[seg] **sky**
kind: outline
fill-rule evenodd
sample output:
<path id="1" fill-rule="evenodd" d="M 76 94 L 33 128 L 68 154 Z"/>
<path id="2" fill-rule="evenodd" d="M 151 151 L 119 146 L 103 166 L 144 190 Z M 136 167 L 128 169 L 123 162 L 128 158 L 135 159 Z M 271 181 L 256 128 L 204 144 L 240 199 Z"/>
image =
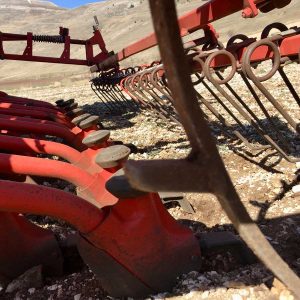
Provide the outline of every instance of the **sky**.
<path id="1" fill-rule="evenodd" d="M 61 7 L 70 8 L 78 7 L 79 6 L 83 5 L 87 3 L 97 2 L 101 2 L 101 0 L 50 0 L 48 1 L 52 2 Z"/>

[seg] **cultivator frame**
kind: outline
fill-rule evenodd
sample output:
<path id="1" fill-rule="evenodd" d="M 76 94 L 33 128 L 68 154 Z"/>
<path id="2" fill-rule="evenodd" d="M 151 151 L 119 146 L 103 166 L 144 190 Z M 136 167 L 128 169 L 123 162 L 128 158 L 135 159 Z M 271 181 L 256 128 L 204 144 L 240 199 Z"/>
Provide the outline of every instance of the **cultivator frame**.
<path id="1" fill-rule="evenodd" d="M 5 59 L 10 60 L 24 61 L 39 62 L 52 63 L 67 64 L 91 66 L 99 61 L 101 61 L 108 58 L 110 54 L 108 52 L 104 41 L 99 29 L 99 24 L 97 19 L 95 16 L 95 21 L 96 25 L 93 26 L 93 35 L 89 40 L 72 39 L 69 34 L 69 28 L 59 27 L 59 35 L 36 35 L 29 31 L 26 35 L 22 34 L 13 34 L 0 32 L 0 59 L 5 60 Z M 38 56 L 33 54 L 34 52 L 34 42 L 54 44 L 63 44 L 64 48 L 60 57 Z M 5 52 L 4 43 L 15 42 L 17 41 L 26 41 L 27 44 L 22 54 L 9 53 Z M 72 45 L 82 45 L 85 49 L 85 59 L 77 59 L 71 58 L 71 51 Z M 93 46 L 98 46 L 100 53 L 96 54 L 95 55 Z"/>
<path id="2" fill-rule="evenodd" d="M 207 110 L 218 119 L 218 129 L 241 140 L 252 150 L 265 150 L 271 147 L 290 162 L 295 162 L 298 158 L 291 157 L 281 147 L 280 130 L 275 138 L 230 85 L 230 81 L 235 75 L 240 76 L 271 125 L 277 128 L 264 104 L 258 96 L 254 86 L 260 91 L 282 116 L 295 133 L 299 135 L 299 125 L 262 84 L 278 71 L 298 106 L 299 96 L 282 68 L 287 64 L 300 61 L 300 31 L 297 27 L 289 29 L 280 24 L 270 26 L 264 30 L 260 41 L 240 35 L 231 39 L 225 48 L 219 41 L 217 33 L 210 23 L 240 10 L 244 18 L 255 17 L 259 11 L 266 12 L 289 4 L 290 0 L 243 0 L 228 1 L 212 0 L 178 20 L 174 1 L 149 0 L 155 30 L 153 34 L 115 54 L 108 54 L 98 26 L 94 26 L 94 37 L 86 42 L 87 60 L 71 60 L 69 46 L 80 41 L 70 39 L 67 30 L 61 29 L 59 37 L 0 34 L 0 53 L 4 59 L 41 61 L 90 65 L 95 64 L 90 70 L 101 74 L 92 80 L 92 87 L 109 110 L 118 110 L 124 106 L 133 109 L 149 109 L 165 119 L 183 125 L 191 146 L 191 151 L 187 158 L 179 160 L 127 161 L 131 149 L 110 139 L 110 132 L 104 129 L 98 117 L 85 113 L 74 100 L 58 100 L 55 106 L 46 102 L 10 96 L 0 92 L 0 171 L 4 176 L 0 183 L 0 210 L 0 275 L 11 278 L 19 275 L 31 266 L 41 264 L 50 275 L 62 273 L 62 255 L 52 233 L 41 229 L 28 221 L 21 213 L 47 215 L 67 221 L 78 230 L 78 247 L 83 258 L 100 279 L 102 287 L 112 295 L 118 297 L 124 296 L 139 297 L 171 289 L 179 275 L 201 268 L 201 249 L 190 229 L 176 222 L 164 208 L 159 192 L 184 192 L 211 193 L 215 195 L 240 235 L 257 256 L 296 296 L 300 295 L 300 280 L 275 251 L 252 220 L 242 203 L 229 177 L 218 151 L 207 122 L 211 118 Z M 157 44 L 160 49 L 162 61 L 135 68 L 121 69 L 118 62 Z M 33 41 L 65 44 L 65 50 L 60 58 L 45 58 L 32 56 Z M 244 124 L 225 104 L 224 97 L 256 131 L 265 142 L 258 147 L 246 139 L 241 129 Z M 60 178 L 77 186 L 77 196 L 57 189 L 42 186 L 40 178 Z M 232 126 L 215 105 L 202 96 L 194 86 L 202 84 L 240 127 L 228 132 L 228 128 Z M 4 53 L 2 43 L 9 40 L 27 40 L 27 47 L 22 55 L 11 56 Z M 273 60 L 272 70 L 262 77 L 255 75 L 251 68 L 268 59 Z M 183 43 L 180 38 L 200 29 L 204 29 L 204 37 Z M 95 57 L 89 49 L 93 43 L 99 45 L 102 52 Z M 22 248 L 26 249 L 19 264 L 14 263 Z M 270 32 L 274 27 L 280 32 L 270 37 Z M 227 76 L 222 73 L 229 66 L 232 70 Z M 67 162 L 54 160 L 55 155 Z M 49 136 L 56 137 L 54 142 Z M 47 160 L 44 155 L 52 157 Z"/>

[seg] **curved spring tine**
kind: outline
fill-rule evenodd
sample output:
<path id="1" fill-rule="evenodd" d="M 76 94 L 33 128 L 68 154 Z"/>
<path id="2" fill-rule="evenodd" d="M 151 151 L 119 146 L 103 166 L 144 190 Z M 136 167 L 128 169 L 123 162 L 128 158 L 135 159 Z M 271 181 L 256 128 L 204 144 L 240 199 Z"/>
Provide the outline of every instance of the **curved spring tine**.
<path id="1" fill-rule="evenodd" d="M 279 103 L 266 88 L 262 83 L 264 81 L 272 77 L 280 67 L 280 53 L 277 46 L 269 37 L 265 39 L 261 40 L 250 45 L 246 50 L 243 57 L 242 62 L 242 69 L 244 73 L 255 85 L 271 103 L 274 107 L 283 117 L 294 130 L 299 134 L 300 132 L 300 126 Z M 253 53 L 256 49 L 262 45 L 267 46 L 272 49 L 274 54 L 273 61 L 274 64 L 271 71 L 267 74 L 262 77 L 258 77 L 253 73 L 252 68 L 250 63 L 251 57 Z"/>
<path id="2" fill-rule="evenodd" d="M 235 91 L 228 82 L 224 84 L 226 85 L 225 86 L 244 108 L 249 114 L 256 122 L 265 132 L 268 132 L 268 129 L 261 121 L 257 116 L 249 107 L 245 102 Z M 269 121 L 272 125 L 272 129 L 274 129 L 275 130 L 277 134 L 277 138 L 279 138 L 286 149 L 290 150 L 290 148 L 287 141 L 278 128 L 276 124 L 275 124 L 267 111 L 258 97 L 256 99 L 257 102 L 261 104 L 260 108 L 264 107 L 263 112 L 266 112 L 265 116 L 266 116 Z M 223 76 L 217 71 L 216 74 L 221 80 L 224 80 Z"/>
<path id="3" fill-rule="evenodd" d="M 215 87 L 222 96 L 236 109 L 239 113 L 256 131 L 259 135 L 263 138 L 276 150 L 282 155 L 284 156 L 284 158 L 291 162 L 296 162 L 300 161 L 298 158 L 294 159 L 287 156 L 287 155 L 280 147 L 268 134 L 263 131 L 260 127 L 248 114 L 243 108 L 243 107 L 234 100 L 221 86 L 220 81 L 217 80 L 213 78 L 210 68 L 210 63 L 214 57 L 218 55 L 216 51 L 215 53 L 211 54 L 205 62 L 204 68 L 204 72 L 206 76 L 207 76 L 209 80 Z M 222 81 L 223 85 L 232 75 L 231 74 L 228 78 Z M 227 50 L 221 50 L 218 52 L 225 53 L 223 52 Z M 234 59 L 233 55 L 231 58 Z"/>
<path id="4" fill-rule="evenodd" d="M 289 79 L 284 71 L 283 66 L 281 66 L 278 70 L 279 73 L 289 90 L 299 107 L 300 107 L 300 98 L 293 86 Z"/>
<path id="5" fill-rule="evenodd" d="M 241 236 L 253 251 L 278 278 L 299 298 L 300 292 L 300 281 L 298 277 L 281 258 L 266 239 L 257 225 L 253 222 L 234 188 L 213 140 L 208 127 L 199 108 L 197 100 L 190 77 L 188 64 L 186 60 L 178 25 L 175 2 L 169 1 L 149 0 L 155 30 L 162 58 L 167 74 L 175 105 L 193 149 L 191 155 L 185 160 L 136 162 L 125 165 L 125 170 L 133 187 L 149 190 L 155 190 L 159 187 L 174 188 L 175 176 L 181 178 L 182 182 L 177 187 L 181 185 L 186 190 L 202 192 L 210 192 L 216 195 L 226 213 Z M 193 181 L 189 176 L 192 167 L 195 172 Z M 189 182 L 184 181 L 185 176 L 189 178 Z M 174 172 L 176 168 L 178 173 Z"/>

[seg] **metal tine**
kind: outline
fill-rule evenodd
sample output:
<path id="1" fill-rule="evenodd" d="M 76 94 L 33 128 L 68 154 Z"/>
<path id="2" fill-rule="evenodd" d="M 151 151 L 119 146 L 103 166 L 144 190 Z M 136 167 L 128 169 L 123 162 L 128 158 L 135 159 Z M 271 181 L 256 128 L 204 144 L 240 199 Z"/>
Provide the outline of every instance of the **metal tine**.
<path id="1" fill-rule="evenodd" d="M 116 107 L 114 104 L 114 102 L 109 101 L 106 96 L 106 93 L 104 87 L 105 78 L 104 77 L 104 72 L 101 72 L 98 77 L 92 80 L 92 82 L 94 86 L 97 91 L 97 95 L 102 102 L 105 103 L 106 107 L 108 107 L 111 112 L 115 112 L 113 111 L 117 108 Z"/>
<path id="2" fill-rule="evenodd" d="M 159 105 L 159 109 L 165 114 L 173 121 L 176 123 L 181 125 L 176 115 L 174 112 L 170 112 L 170 107 L 166 106 L 161 98 L 154 90 L 154 86 L 151 87 L 150 83 L 152 83 L 151 79 L 149 81 L 149 77 L 151 78 L 152 74 L 152 70 L 146 70 L 145 72 L 140 75 L 140 79 L 139 82 L 141 88 L 152 97 L 152 99 L 156 100 L 157 104 Z"/>
<path id="3" fill-rule="evenodd" d="M 98 90 L 97 86 L 93 83 L 92 82 L 91 87 L 92 89 L 101 102 L 107 107 L 110 112 L 113 112 L 113 108 L 110 108 L 112 107 L 105 102 L 107 101 L 104 101 L 102 97 L 102 93 Z"/>
<path id="4" fill-rule="evenodd" d="M 213 107 L 197 90 L 196 93 L 200 102 L 219 120 L 223 126 L 225 126 L 229 131 L 230 125 L 230 123 L 220 114 L 218 110 Z M 266 147 L 264 146 L 258 147 L 253 145 L 237 130 L 233 130 L 233 134 L 245 144 L 249 149 L 253 151 L 266 150 Z M 223 131 L 227 133 L 227 135 L 228 135 L 227 131 L 223 130 Z M 232 135 L 229 136 L 232 138 Z"/>
<path id="5" fill-rule="evenodd" d="M 277 22 L 275 23 L 269 24 L 269 25 L 265 27 L 263 31 L 262 30 L 261 39 L 262 39 L 270 37 L 270 34 L 273 29 L 275 29 L 279 31 L 279 35 L 282 37 L 286 36 L 291 36 L 291 32 L 289 31 L 293 30 L 295 35 L 300 33 L 300 28 L 298 27 L 293 27 L 290 29 L 285 25 L 281 23 Z M 293 62 L 290 57 L 282 57 L 281 60 L 281 64 L 278 70 L 279 73 L 298 105 L 300 106 L 300 98 L 289 79 L 283 69 L 286 65 Z M 299 64 L 300 62 L 300 56 L 299 58 Z"/>
<path id="6" fill-rule="evenodd" d="M 295 131 L 299 134 L 300 132 L 300 128 L 299 123 L 297 123 L 283 107 L 273 96 L 268 89 L 261 83 L 271 78 L 278 70 L 280 66 L 281 62 L 281 55 L 276 44 L 272 40 L 278 40 L 278 36 L 276 36 L 272 38 L 266 38 L 256 42 L 248 46 L 243 56 L 242 63 L 242 70 L 244 73 L 255 85 L 270 102 L 273 106 L 282 116 Z M 260 77 L 256 76 L 252 70 L 251 61 L 251 57 L 254 51 L 261 46 L 268 46 L 273 53 L 273 64 L 272 68 L 269 73 L 265 75 Z"/>
<path id="7" fill-rule="evenodd" d="M 289 90 L 292 95 L 297 103 L 300 108 L 300 98 L 293 86 L 289 79 L 284 71 L 284 66 L 280 66 L 278 70 L 278 71 L 282 78 Z"/>
<path id="8" fill-rule="evenodd" d="M 109 105 L 111 107 L 111 111 L 113 112 L 116 111 L 120 111 L 120 108 L 116 102 L 115 99 L 113 99 L 109 96 L 107 92 L 107 88 L 105 84 L 103 82 L 102 84 L 98 86 L 98 90 L 101 94 L 105 100 L 108 106 Z"/>
<path id="9" fill-rule="evenodd" d="M 256 131 L 259 135 L 263 138 L 276 150 L 286 159 L 291 162 L 296 162 L 300 161 L 300 158 L 292 158 L 287 155 L 280 147 L 267 133 L 263 131 L 257 123 L 248 114 L 227 92 L 223 89 L 221 85 L 227 81 L 231 80 L 234 75 L 236 71 L 237 65 L 234 57 L 231 53 L 226 50 L 219 50 L 218 52 L 214 52 L 208 56 L 204 64 L 203 70 L 205 75 L 223 97 L 236 109 L 239 113 Z M 230 58 L 232 65 L 232 69 L 231 73 L 228 77 L 223 80 L 215 79 L 212 74 L 210 65 L 213 59 L 220 54 L 226 55 Z"/>
<path id="10" fill-rule="evenodd" d="M 118 99 L 118 102 L 127 109 L 133 109 L 137 108 L 133 105 L 133 102 L 126 98 L 120 90 L 118 86 L 120 82 L 121 79 L 124 78 L 124 72 L 121 70 L 116 70 L 116 74 L 112 81 L 111 82 L 111 94 L 112 94 L 114 98 Z"/>
<path id="11" fill-rule="evenodd" d="M 118 84 L 113 87 L 114 88 L 114 92 L 119 96 L 121 100 L 126 102 L 127 104 L 128 102 L 128 106 L 133 109 L 136 110 L 138 107 L 135 102 L 125 97 L 120 88 Z"/>
<path id="12" fill-rule="evenodd" d="M 118 98 L 117 96 L 116 98 L 112 91 L 112 88 L 110 84 L 106 84 L 105 86 L 104 84 L 105 89 L 105 93 L 107 97 L 108 101 L 110 101 L 115 104 L 118 108 L 118 112 L 119 111 L 123 108 L 126 107 Z"/>
<path id="13" fill-rule="evenodd" d="M 272 134 L 275 129 L 276 136 L 281 142 L 283 147 L 289 151 L 290 151 L 290 147 L 288 142 L 284 135 L 281 132 L 278 127 L 273 120 L 257 94 L 247 78 L 243 73 L 240 68 L 240 64 L 238 62 L 238 67 L 237 71 L 246 85 L 246 86 L 256 101 L 259 107 L 272 126 Z M 234 55 L 238 56 L 237 52 L 239 49 L 239 45 L 249 45 L 256 41 L 256 39 L 250 38 L 242 34 L 238 34 L 230 39 L 227 44 L 227 49 L 230 49 Z M 280 23 L 275 23 L 267 26 L 262 32 L 262 39 L 269 34 L 271 30 L 275 28 L 279 30 L 287 30 L 286 26 Z M 246 103 L 243 103 L 242 99 L 238 96 L 234 89 L 231 87 L 229 83 L 225 83 L 225 85 L 228 89 L 248 111 L 248 107 Z M 288 79 L 286 77 L 286 83 L 289 82 L 291 87 L 289 87 L 290 91 L 294 90 L 295 94 L 296 93 Z M 267 129 L 261 122 L 258 122 L 264 130 L 268 131 L 268 127 Z M 217 76 L 222 79 L 222 75 L 218 72 L 216 72 Z M 240 44 L 234 43 L 237 39 L 242 41 Z M 290 59 L 286 57 L 283 61 L 290 61 Z M 251 115 L 254 117 L 257 115 Z M 257 118 L 255 118 L 257 122 Z"/>
<path id="14" fill-rule="evenodd" d="M 257 123 L 261 128 L 267 132 L 268 132 L 268 128 L 261 121 L 245 102 L 236 92 L 231 86 L 228 81 L 224 84 L 226 87 L 231 93 L 246 110 L 250 115 Z M 275 124 L 267 111 L 260 100 L 257 94 L 254 92 L 256 94 L 257 98 L 255 96 L 256 101 L 261 104 L 260 107 L 264 109 L 262 111 L 267 113 L 266 116 L 272 125 L 272 129 L 274 129 L 275 130 L 277 134 L 277 138 L 280 139 L 285 148 L 289 149 L 290 151 L 290 147 L 288 147 L 288 143 L 284 136 L 281 133 L 276 124 Z M 224 80 L 223 76 L 217 71 L 218 72 L 215 72 L 219 79 Z"/>
<path id="15" fill-rule="evenodd" d="M 155 90 L 156 90 L 163 95 L 165 101 L 167 101 L 169 105 L 168 106 L 173 109 L 174 109 L 174 113 L 177 114 L 176 109 L 174 108 L 172 96 L 170 91 L 167 86 L 167 82 L 163 82 L 164 74 L 164 69 L 163 65 L 160 65 L 151 73 L 150 80 Z M 163 72 L 162 76 L 159 76 L 159 72 L 161 72 L 162 70 Z"/>
<path id="16" fill-rule="evenodd" d="M 114 101 L 110 101 L 110 100 L 107 96 L 106 92 L 103 87 L 104 86 L 97 86 L 97 89 L 99 93 L 102 97 L 104 103 L 105 101 L 106 105 L 110 107 L 110 111 L 113 112 L 118 111 L 119 109 L 119 108 L 115 103 Z"/>
<path id="17" fill-rule="evenodd" d="M 128 162 L 125 166 L 125 171 L 132 186 L 136 188 L 148 191 L 167 191 L 176 190 L 195 192 L 209 192 L 215 194 L 226 213 L 241 236 L 253 251 L 278 278 L 298 297 L 300 293 L 300 281 L 298 277 L 276 252 L 250 217 L 235 189 L 226 170 L 210 132 L 208 125 L 203 118 L 191 80 L 189 73 L 189 67 L 185 56 L 178 25 L 175 2 L 169 1 L 149 0 L 155 30 L 170 89 L 171 89 L 175 106 L 179 114 L 192 148 L 191 154 L 184 160 L 136 161 Z"/>
<path id="18" fill-rule="evenodd" d="M 140 106 L 144 109 L 148 109 L 152 110 L 152 109 L 147 102 L 143 101 L 145 100 L 143 99 L 137 95 L 131 84 L 131 82 L 133 78 L 131 75 L 124 80 L 124 85 L 127 93 L 129 93 L 133 100 L 134 98 Z"/>
<path id="19" fill-rule="evenodd" d="M 162 115 L 165 120 L 169 120 L 169 116 L 168 114 L 157 102 L 153 101 L 146 96 L 144 86 L 141 86 L 141 80 L 140 80 L 142 76 L 147 70 L 145 70 L 143 71 L 138 73 L 133 76 L 132 83 L 136 92 L 144 99 L 146 99 L 147 103 L 151 106 L 151 108 L 155 110 L 161 115 Z"/>
<path id="20" fill-rule="evenodd" d="M 135 75 L 131 75 L 133 76 L 128 77 L 126 81 L 125 81 L 127 85 L 127 88 L 132 95 L 137 98 L 140 103 L 147 109 L 149 109 L 153 112 L 158 116 L 163 119 L 167 121 L 170 120 L 158 110 L 156 108 L 149 100 L 149 99 L 139 92 L 137 88 L 134 84 L 133 82 L 136 78 L 135 79 Z"/>
<path id="21" fill-rule="evenodd" d="M 109 101 L 114 102 L 119 109 L 119 106 L 123 107 L 124 104 L 112 93 L 113 89 L 113 85 L 116 79 L 114 76 L 116 74 L 116 70 L 112 70 L 112 71 L 104 73 L 104 82 L 103 87 Z"/>
<path id="22" fill-rule="evenodd" d="M 247 78 L 243 73 L 244 72 L 239 72 L 239 74 L 248 89 L 261 110 L 272 126 L 272 129 L 275 129 L 276 138 L 280 140 L 282 145 L 286 150 L 290 151 L 290 147 L 287 140 L 283 134 L 281 132 L 276 124 L 273 120 L 271 116 L 260 99 L 258 95 Z"/>
<path id="23" fill-rule="evenodd" d="M 245 130 L 245 127 L 241 122 L 230 109 L 220 98 L 210 87 L 205 81 L 203 76 L 199 82 L 200 83 L 204 84 L 203 85 L 208 91 L 217 101 L 219 104 L 232 118 L 240 127 L 240 128 Z M 226 118 L 221 115 L 219 111 L 219 109 L 214 109 L 212 105 L 195 89 L 197 95 L 200 102 L 202 103 L 216 116 L 218 120 L 226 126 L 230 127 L 230 125 L 226 120 Z M 235 136 L 241 140 L 250 150 L 255 151 L 265 150 L 270 147 L 268 146 L 263 145 L 261 146 L 255 146 L 248 141 L 238 130 L 234 130 L 233 132 Z M 199 60 L 196 56 L 195 59 L 197 61 Z"/>

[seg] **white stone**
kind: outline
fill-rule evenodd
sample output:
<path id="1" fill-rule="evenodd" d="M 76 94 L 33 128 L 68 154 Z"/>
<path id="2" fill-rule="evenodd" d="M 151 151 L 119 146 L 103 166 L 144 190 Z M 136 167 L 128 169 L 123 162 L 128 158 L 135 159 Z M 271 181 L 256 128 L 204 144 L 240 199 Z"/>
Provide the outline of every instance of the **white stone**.
<path id="1" fill-rule="evenodd" d="M 81 294 L 78 294 L 74 296 L 74 300 L 80 300 L 81 296 Z"/>
<path id="2" fill-rule="evenodd" d="M 46 288 L 49 289 L 47 290 L 53 291 L 57 289 L 59 287 L 57 286 L 59 285 L 55 284 Z"/>
<path id="3" fill-rule="evenodd" d="M 243 300 L 243 297 L 241 295 L 237 294 L 233 294 L 232 296 L 232 300 Z"/>
<path id="4" fill-rule="evenodd" d="M 292 190 L 294 194 L 300 193 L 300 185 L 297 185 L 293 187 Z"/>

